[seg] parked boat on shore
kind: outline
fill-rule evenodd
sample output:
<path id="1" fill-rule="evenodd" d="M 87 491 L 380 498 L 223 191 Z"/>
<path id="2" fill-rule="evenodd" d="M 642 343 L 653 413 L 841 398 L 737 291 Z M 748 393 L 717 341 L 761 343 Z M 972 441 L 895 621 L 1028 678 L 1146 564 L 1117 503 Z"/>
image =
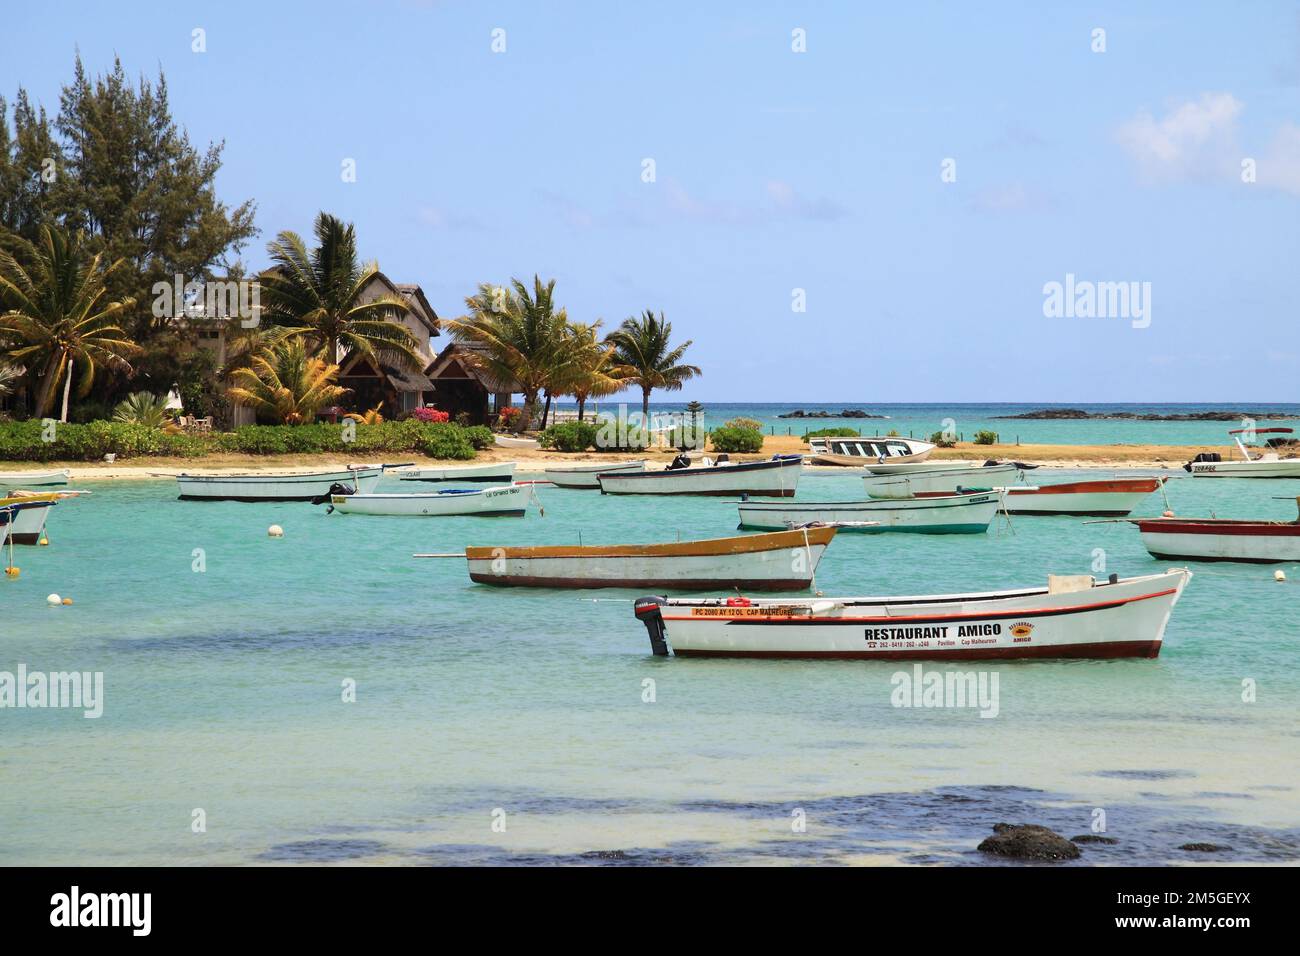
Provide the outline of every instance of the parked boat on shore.
<path id="1" fill-rule="evenodd" d="M 499 433 L 494 435 L 494 442 L 497 446 L 507 448 L 530 449 L 540 449 L 540 444 L 536 439 L 513 436 L 509 436 Z"/>
<path id="2" fill-rule="evenodd" d="M 802 467 L 802 456 L 776 456 L 770 460 L 744 463 L 718 462 L 710 465 L 622 474 L 600 474 L 599 480 L 602 493 L 614 495 L 637 495 L 641 494 L 730 496 L 747 495 L 765 497 L 794 497 Z"/>
<path id="3" fill-rule="evenodd" d="M 63 486 L 68 483 L 71 473 L 69 469 L 58 470 L 10 471 L 0 471 L 0 488 L 23 488 Z"/>
<path id="4" fill-rule="evenodd" d="M 981 466 L 964 463 L 922 463 L 942 465 L 937 468 L 919 468 L 903 472 L 884 474 L 869 473 L 863 477 L 867 495 L 872 498 L 907 498 L 928 493 L 953 494 L 963 489 L 969 491 L 1010 485 L 1023 478 L 1023 470 L 1037 466 L 1011 462 L 990 462 Z"/>
<path id="5" fill-rule="evenodd" d="M 1126 516 L 1147 496 L 1161 487 L 1165 479 L 1155 478 L 1123 478 L 1062 483 L 1037 486 L 1015 486 L 1004 489 L 1003 510 L 1007 514 L 1018 515 Z"/>
<path id="6" fill-rule="evenodd" d="M 768 534 L 734 536 L 716 539 L 636 545 L 509 547 L 468 547 L 465 552 L 471 581 L 488 585 L 560 588 L 660 588 L 668 590 L 696 590 L 729 589 L 784 591 L 807 589 L 819 562 L 837 529 L 825 527 Z"/>
<path id="7" fill-rule="evenodd" d="M 603 474 L 617 475 L 622 474 L 637 474 L 645 471 L 646 460 L 619 463 L 584 465 L 577 465 L 555 468 L 547 468 L 543 470 L 543 476 L 557 487 L 575 489 L 600 489 L 599 476 Z"/>
<path id="8" fill-rule="evenodd" d="M 523 516 L 532 491 L 531 485 L 510 485 L 477 489 L 449 489 L 424 493 L 402 494 L 380 494 L 368 493 L 334 494 L 329 495 L 330 512 L 337 511 L 342 514 L 358 514 L 392 516 L 433 517 L 458 516 Z"/>
<path id="9" fill-rule="evenodd" d="M 1194 477 L 1205 478 L 1242 477 L 1249 478 L 1300 478 L 1300 457 L 1293 455 L 1284 458 L 1276 451 L 1268 451 L 1253 455 L 1243 440 L 1243 436 L 1268 434 L 1289 435 L 1294 432 L 1289 426 L 1257 429 L 1236 429 L 1229 432 L 1242 456 L 1241 460 L 1223 461 L 1219 453 L 1202 453 L 1182 467 Z"/>
<path id="10" fill-rule="evenodd" d="M 393 470 L 391 474 L 400 480 L 434 483 L 451 482 L 466 483 L 483 482 L 495 484 L 508 484 L 513 482 L 517 463 L 512 461 L 441 467 L 407 467 Z"/>
<path id="11" fill-rule="evenodd" d="M 866 462 L 908 463 L 925 461 L 936 446 L 932 443 L 893 436 L 877 437 L 816 437 L 808 439 L 814 464 L 861 467 Z"/>
<path id="12" fill-rule="evenodd" d="M 193 474 L 185 473 L 162 476 L 176 478 L 181 500 L 222 500 L 248 502 L 291 501 L 306 501 L 331 494 L 334 484 L 350 485 L 356 493 L 372 492 L 382 477 L 385 469 L 399 466 L 374 465 L 370 466 L 349 466 L 345 469 L 297 474 L 266 472 L 230 474 Z"/>
<path id="13" fill-rule="evenodd" d="M 1047 587 L 975 593 L 892 597 L 784 599 L 646 597 L 635 602 L 634 615 L 646 626 L 654 655 L 688 657 L 759 657 L 814 659 L 883 659 L 1156 658 L 1170 614 L 1192 573 L 1185 569 L 1173 569 L 1165 573 L 1099 582 L 1089 575 L 1049 576 Z"/>
<path id="14" fill-rule="evenodd" d="M 759 502 L 745 501 L 738 504 L 741 529 L 782 529 L 813 522 L 848 525 L 844 529 L 869 533 L 894 531 L 933 534 L 966 533 L 985 533 L 999 509 L 999 495 L 993 491 L 967 494 L 938 495 L 907 499 L 888 499 L 841 502 Z"/>

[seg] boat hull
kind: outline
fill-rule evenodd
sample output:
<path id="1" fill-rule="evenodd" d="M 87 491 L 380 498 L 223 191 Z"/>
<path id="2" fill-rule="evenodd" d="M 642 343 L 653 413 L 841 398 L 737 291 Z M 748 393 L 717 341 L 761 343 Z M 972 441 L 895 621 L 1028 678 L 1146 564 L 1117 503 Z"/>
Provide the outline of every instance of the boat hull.
<path id="1" fill-rule="evenodd" d="M 577 466 L 570 468 L 562 468 L 544 469 L 543 474 L 545 479 L 562 488 L 595 490 L 601 488 L 599 476 L 603 474 L 637 474 L 645 471 L 645 460 L 620 463 L 608 465 Z"/>
<path id="2" fill-rule="evenodd" d="M 863 479 L 867 494 L 874 498 L 899 498 L 925 493 L 954 493 L 960 488 L 986 488 L 1009 485 L 1019 479 L 1021 472 L 1012 463 L 1003 465 L 917 470 L 892 474 L 867 474 Z"/>
<path id="3" fill-rule="evenodd" d="M 872 463 L 908 464 L 925 461 L 936 447 L 933 443 L 901 438 L 876 436 L 868 438 L 813 438 L 808 440 L 814 464 L 859 467 Z"/>
<path id="4" fill-rule="evenodd" d="M 934 534 L 985 533 L 996 514 L 999 502 L 997 493 L 986 492 L 974 494 L 907 499 L 882 499 L 857 502 L 808 502 L 786 503 L 742 502 L 738 505 L 741 529 L 781 529 L 808 522 L 880 522 L 875 526 L 841 529 L 867 533 L 906 532 Z"/>
<path id="5" fill-rule="evenodd" d="M 1145 547 L 1155 557 L 1217 562 L 1221 561 L 1263 564 L 1300 561 L 1300 523 L 1282 523 L 1222 520 L 1190 520 L 1158 518 L 1136 521 Z"/>
<path id="6" fill-rule="evenodd" d="M 369 493 L 378 485 L 383 473 L 382 467 L 296 475 L 176 475 L 181 500 L 265 502 L 307 501 L 328 494 L 335 483 L 354 485 L 359 493 Z"/>
<path id="7" fill-rule="evenodd" d="M 802 466 L 800 459 L 781 460 L 626 474 L 602 474 L 599 478 L 602 493 L 613 495 L 673 495 L 791 497 L 795 495 Z"/>
<path id="8" fill-rule="evenodd" d="M 1281 459 L 1272 461 L 1246 461 L 1194 462 L 1187 466 L 1193 478 L 1266 478 L 1281 479 L 1285 478 L 1300 479 L 1300 459 Z"/>
<path id="9" fill-rule="evenodd" d="M 529 485 L 508 485 L 477 490 L 433 492 L 425 494 L 373 494 L 333 495 L 330 499 L 332 509 L 342 514 L 361 514 L 378 516 L 427 517 L 469 516 L 524 516 L 530 491 Z"/>
<path id="10" fill-rule="evenodd" d="M 1003 504 L 1004 513 L 1014 515 L 1059 515 L 1117 517 L 1127 516 L 1149 494 L 1159 489 L 1162 480 L 1156 478 L 1143 478 L 1077 482 L 1021 488 L 1013 487 L 1006 489 Z"/>
<path id="11" fill-rule="evenodd" d="M 34 471 L 0 472 L 0 488 L 25 488 L 63 486 L 68 483 L 70 476 L 70 471 L 66 469 L 51 471 Z"/>
<path id="12" fill-rule="evenodd" d="M 400 480 L 427 483 L 440 483 L 444 482 L 506 484 L 513 482 L 516 466 L 516 462 L 503 462 L 466 466 L 456 466 L 441 468 L 415 468 L 398 470 L 392 473 Z"/>
<path id="13" fill-rule="evenodd" d="M 45 529 L 48 518 L 55 501 L 25 498 L 13 504 L 12 499 L 4 499 L 11 503 L 5 507 L 8 512 L 7 521 L 4 527 L 0 529 L 0 543 L 11 543 L 17 545 L 34 545 L 38 544 Z"/>
<path id="14" fill-rule="evenodd" d="M 1153 658 L 1158 655 L 1169 616 L 1192 572 L 1180 570 L 1056 593 L 1049 589 L 981 594 L 782 602 L 765 598 L 743 607 L 726 606 L 722 600 L 647 599 L 637 602 L 636 614 L 653 634 L 657 624 L 676 656 L 819 659 L 936 660 L 993 660 L 1031 658 Z"/>
<path id="15" fill-rule="evenodd" d="M 804 590 L 810 585 L 817 565 L 835 533 L 834 527 L 798 531 L 664 544 L 642 545 L 512 548 L 472 547 L 466 549 L 470 577 L 475 583 L 502 586 L 566 588 L 655 588 L 669 590 L 714 590 L 785 591 Z"/>

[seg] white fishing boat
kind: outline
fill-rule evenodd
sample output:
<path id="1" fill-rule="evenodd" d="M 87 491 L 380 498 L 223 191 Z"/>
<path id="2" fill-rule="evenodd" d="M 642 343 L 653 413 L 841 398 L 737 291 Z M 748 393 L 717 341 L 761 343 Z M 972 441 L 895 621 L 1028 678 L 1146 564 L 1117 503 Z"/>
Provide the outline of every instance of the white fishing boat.
<path id="1" fill-rule="evenodd" d="M 1161 487 L 1165 479 L 1157 477 L 1143 477 L 1060 483 L 1037 486 L 1024 485 L 1005 488 L 1002 510 L 1007 514 L 1018 515 L 1126 516 L 1147 496 Z"/>
<path id="2" fill-rule="evenodd" d="M 449 489 L 424 493 L 402 494 L 333 494 L 329 496 L 330 511 L 348 514 L 425 517 L 468 516 L 523 516 L 532 491 L 530 485 L 511 485 L 478 489 Z"/>
<path id="3" fill-rule="evenodd" d="M 962 490 L 986 489 L 1011 485 L 1022 478 L 1024 468 L 1031 467 L 1020 463 L 1000 463 L 995 462 L 980 466 L 973 466 L 967 463 L 945 463 L 944 467 L 933 469 L 922 468 L 903 473 L 891 474 L 866 474 L 863 479 L 867 495 L 872 498 L 908 498 L 927 493 L 952 494 Z"/>
<path id="4" fill-rule="evenodd" d="M 869 533 L 897 531 L 936 534 L 965 533 L 985 533 L 999 508 L 999 494 L 987 492 L 945 495 L 905 499 L 889 499 L 841 502 L 802 501 L 796 502 L 762 502 L 746 501 L 738 504 L 741 529 L 782 529 L 813 522 L 845 525 L 844 530 L 859 530 Z"/>
<path id="5" fill-rule="evenodd" d="M 494 434 L 494 443 L 498 446 L 506 448 L 535 449 L 540 449 L 540 444 L 536 439 L 526 438 L 515 436 L 509 436 L 501 434 Z"/>
<path id="6" fill-rule="evenodd" d="M 477 583 L 505 586 L 568 588 L 662 588 L 668 590 L 740 589 L 774 591 L 803 590 L 809 586 L 820 559 L 836 533 L 836 528 L 822 528 L 694 541 L 635 545 L 511 547 L 466 547 L 470 578 Z"/>
<path id="7" fill-rule="evenodd" d="M 872 437 L 816 437 L 808 439 L 814 464 L 862 467 L 866 462 L 912 463 L 924 461 L 936 447 L 933 443 L 893 436 L 876 436 Z"/>
<path id="8" fill-rule="evenodd" d="M 0 499 L 0 509 L 6 513 L 6 524 L 4 531 L 6 543 L 18 545 L 31 545 L 38 544 L 45 529 L 51 508 L 59 502 L 60 497 L 52 494 L 33 495 L 21 497 L 8 496 Z"/>
<path id="9" fill-rule="evenodd" d="M 616 495 L 656 494 L 661 495 L 747 495 L 765 497 L 794 497 L 802 467 L 802 456 L 783 456 L 770 460 L 744 463 L 718 462 L 710 465 L 622 474 L 600 474 L 599 480 L 602 493 Z"/>
<path id="10" fill-rule="evenodd" d="M 419 467 L 395 469 L 391 473 L 400 480 L 434 483 L 451 482 L 465 483 L 482 482 L 497 484 L 508 484 L 513 482 L 517 463 L 513 461 L 442 467 Z"/>
<path id="11" fill-rule="evenodd" d="M 1172 610 L 1192 574 L 1187 569 L 1173 569 L 1165 573 L 1099 582 L 1089 575 L 1049 576 L 1046 587 L 973 593 L 919 596 L 797 599 L 732 597 L 703 599 L 648 597 L 635 601 L 634 614 L 648 628 L 653 654 L 684 656 L 801 658 L 806 659 L 881 659 L 1156 658 Z"/>
<path id="12" fill-rule="evenodd" d="M 1300 561 L 1300 520 L 1290 522 L 1204 518 L 1160 517 L 1128 520 L 1138 527 L 1145 547 L 1155 557 L 1219 562 L 1270 563 Z"/>
<path id="13" fill-rule="evenodd" d="M 1182 467 L 1194 477 L 1211 478 L 1238 477 L 1255 478 L 1300 478 L 1300 458 L 1293 453 L 1283 457 L 1276 451 L 1263 451 L 1253 455 L 1250 448 L 1243 442 L 1243 436 L 1272 434 L 1289 435 L 1293 433 L 1293 428 L 1276 427 L 1257 429 L 1237 429 L 1229 432 L 1242 456 L 1240 461 L 1235 459 L 1224 461 L 1218 453 L 1202 453 Z"/>
<path id="14" fill-rule="evenodd" d="M 544 469 L 543 474 L 546 479 L 558 487 L 574 489 L 600 489 L 599 476 L 603 474 L 615 475 L 640 473 L 645 471 L 646 460 L 616 463 L 588 465 L 578 465 Z"/>
<path id="15" fill-rule="evenodd" d="M 29 471 L 0 471 L 0 488 L 23 488 L 64 486 L 69 482 L 71 472 L 68 468 L 59 470 Z"/>
<path id="16" fill-rule="evenodd" d="M 200 474 L 182 473 L 165 477 L 176 477 L 181 500 L 226 500 L 246 502 L 305 501 L 330 495 L 335 485 L 345 485 L 360 493 L 372 492 L 384 473 L 385 465 L 369 466 L 349 466 L 345 469 L 297 474 L 268 472 L 225 474 L 214 473 Z"/>

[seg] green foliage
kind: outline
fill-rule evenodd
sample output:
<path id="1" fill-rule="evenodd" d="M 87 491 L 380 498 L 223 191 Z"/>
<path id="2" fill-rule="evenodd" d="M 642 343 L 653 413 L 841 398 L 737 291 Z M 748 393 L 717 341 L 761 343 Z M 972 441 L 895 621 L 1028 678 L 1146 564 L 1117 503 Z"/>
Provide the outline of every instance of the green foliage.
<path id="1" fill-rule="evenodd" d="M 486 426 L 480 425 L 466 427 L 464 430 L 468 439 L 474 448 L 478 450 L 483 450 L 495 446 L 495 439 L 491 429 Z"/>
<path id="2" fill-rule="evenodd" d="M 450 423 L 424 426 L 435 431 L 421 449 L 430 457 L 441 459 L 467 460 L 475 457 L 475 449 L 464 427 Z"/>
<path id="3" fill-rule="evenodd" d="M 160 429 L 139 424 L 97 421 L 86 424 L 60 424 L 55 427 L 53 442 L 42 441 L 44 428 L 40 420 L 0 424 L 0 460 L 27 461 L 78 460 L 89 461 L 102 459 L 105 454 L 114 453 L 120 458 L 148 456 L 198 457 L 212 450 L 213 444 L 209 439 L 194 435 L 166 433 Z"/>
<path id="4" fill-rule="evenodd" d="M 956 443 L 955 439 L 947 437 L 943 431 L 938 431 L 931 435 L 929 441 L 939 447 L 954 447 Z"/>
<path id="5" fill-rule="evenodd" d="M 857 430 L 853 428 L 840 426 L 841 427 L 829 427 L 808 432 L 804 438 L 837 437 L 858 437 L 859 434 Z"/>
<path id="6" fill-rule="evenodd" d="M 710 436 L 713 449 L 717 452 L 734 453 L 755 453 L 761 451 L 763 444 L 763 435 L 758 431 L 753 429 L 724 426 L 713 431 Z"/>
<path id="7" fill-rule="evenodd" d="M 763 423 L 756 419 L 745 417 L 736 417 L 725 422 L 723 427 L 734 428 L 742 428 L 761 432 L 764 426 Z"/>
<path id="8" fill-rule="evenodd" d="M 143 425 L 156 428 L 161 427 L 169 418 L 165 398 L 157 397 L 146 391 L 140 391 L 131 394 L 114 408 L 113 421 L 118 422 Z"/>
<path id="9" fill-rule="evenodd" d="M 980 430 L 975 433 L 974 438 L 974 443 L 980 445 L 991 445 L 996 443 L 999 435 L 995 432 L 987 430 Z"/>
<path id="10" fill-rule="evenodd" d="M 598 430 L 596 426 L 587 422 L 571 421 L 550 426 L 539 434 L 538 441 L 542 448 L 551 448 L 565 452 L 577 452 L 584 451 L 595 444 L 597 440 Z"/>

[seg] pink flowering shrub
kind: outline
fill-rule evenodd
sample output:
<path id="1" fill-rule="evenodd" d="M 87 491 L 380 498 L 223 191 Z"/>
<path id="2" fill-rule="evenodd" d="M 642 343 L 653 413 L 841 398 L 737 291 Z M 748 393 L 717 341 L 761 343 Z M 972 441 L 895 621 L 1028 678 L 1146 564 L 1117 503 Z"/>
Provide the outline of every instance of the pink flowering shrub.
<path id="1" fill-rule="evenodd" d="M 412 413 L 412 417 L 421 422 L 426 423 L 445 423 L 449 421 L 449 413 L 435 409 L 429 408 L 415 408 Z"/>

